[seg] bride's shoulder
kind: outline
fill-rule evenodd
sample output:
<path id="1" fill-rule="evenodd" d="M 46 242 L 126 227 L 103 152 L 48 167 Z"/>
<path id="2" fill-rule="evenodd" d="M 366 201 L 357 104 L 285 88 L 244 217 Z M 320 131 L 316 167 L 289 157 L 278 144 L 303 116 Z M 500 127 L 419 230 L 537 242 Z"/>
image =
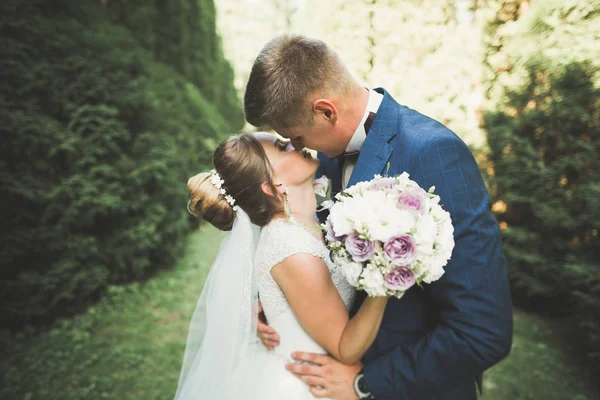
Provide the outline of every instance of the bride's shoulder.
<path id="1" fill-rule="evenodd" d="M 303 228 L 283 218 L 279 218 L 271 220 L 267 225 L 262 228 L 262 235 L 275 238 L 282 239 L 302 235 L 304 235 Z"/>
<path id="2" fill-rule="evenodd" d="M 275 264 L 292 255 L 298 253 L 308 253 L 313 255 L 322 257 L 325 247 L 303 227 L 295 224 L 284 219 L 275 219 L 263 227 L 257 252 L 262 258 L 266 258 L 267 263 L 271 264 Z"/>

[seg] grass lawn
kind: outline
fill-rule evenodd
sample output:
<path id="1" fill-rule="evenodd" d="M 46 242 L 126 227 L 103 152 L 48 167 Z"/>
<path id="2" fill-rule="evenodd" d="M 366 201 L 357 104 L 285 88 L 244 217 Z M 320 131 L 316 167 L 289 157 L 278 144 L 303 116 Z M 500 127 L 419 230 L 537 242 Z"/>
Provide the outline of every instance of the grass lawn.
<path id="1" fill-rule="evenodd" d="M 145 283 L 136 283 L 123 287 L 111 287 L 109 294 L 85 313 L 74 318 L 60 321 L 50 330 L 40 334 L 24 333 L 14 336 L 4 333 L 0 337 L 3 354 L 0 361 L 0 399 L 23 400 L 121 399 L 126 400 L 172 399 L 177 385 L 189 320 L 208 270 L 216 253 L 223 234 L 209 226 L 190 236 L 187 253 L 173 269 L 163 272 Z M 591 381 L 572 359 L 570 350 L 552 328 L 552 324 L 536 316 L 515 311 L 515 335 L 512 353 L 507 359 L 486 373 L 482 400 L 534 399 L 555 400 L 589 400 L 600 398 Z"/>

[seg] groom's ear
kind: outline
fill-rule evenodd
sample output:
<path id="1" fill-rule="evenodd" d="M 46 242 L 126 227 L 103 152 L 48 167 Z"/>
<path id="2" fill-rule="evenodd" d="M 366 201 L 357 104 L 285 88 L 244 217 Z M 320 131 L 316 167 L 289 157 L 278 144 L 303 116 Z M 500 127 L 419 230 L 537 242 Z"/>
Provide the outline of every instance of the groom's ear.
<path id="1" fill-rule="evenodd" d="M 335 124 L 339 118 L 339 114 L 337 108 L 330 100 L 326 99 L 315 99 L 312 105 L 313 113 L 315 113 L 315 119 L 321 119 L 328 123 Z"/>

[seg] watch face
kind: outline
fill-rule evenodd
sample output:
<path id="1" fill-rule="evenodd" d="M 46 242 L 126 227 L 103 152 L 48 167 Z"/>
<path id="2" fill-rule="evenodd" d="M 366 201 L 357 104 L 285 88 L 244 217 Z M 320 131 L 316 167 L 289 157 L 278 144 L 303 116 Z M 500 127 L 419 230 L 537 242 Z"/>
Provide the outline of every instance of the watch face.
<path id="1" fill-rule="evenodd" d="M 358 387 L 361 392 L 366 394 L 368 391 L 364 375 L 361 375 L 359 378 L 358 383 Z"/>

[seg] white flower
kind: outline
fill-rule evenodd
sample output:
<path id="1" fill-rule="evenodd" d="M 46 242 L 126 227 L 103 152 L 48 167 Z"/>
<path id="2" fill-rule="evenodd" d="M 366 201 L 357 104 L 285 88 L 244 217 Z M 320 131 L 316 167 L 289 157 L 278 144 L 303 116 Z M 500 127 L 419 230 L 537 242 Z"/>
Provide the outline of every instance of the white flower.
<path id="1" fill-rule="evenodd" d="M 404 210 L 398 210 L 396 219 L 395 223 L 397 224 L 398 228 L 398 232 L 401 234 L 408 233 L 414 229 L 416 221 L 414 215 L 410 211 Z"/>
<path id="2" fill-rule="evenodd" d="M 442 265 L 441 267 L 439 264 L 433 263 L 428 266 L 427 272 L 423 275 L 422 280 L 423 282 L 427 283 L 431 283 L 440 279 L 444 272 L 445 272 Z"/>
<path id="3" fill-rule="evenodd" d="M 352 287 L 357 287 L 359 283 L 359 278 L 362 271 L 362 264 L 355 262 L 346 262 L 342 267 L 342 271 L 347 280 Z"/>
<path id="4" fill-rule="evenodd" d="M 455 243 L 453 234 L 454 230 L 452 225 L 448 223 L 444 224 L 438 225 L 438 234 L 436 239 L 436 243 L 439 247 L 444 248 L 453 248 Z"/>
<path id="5" fill-rule="evenodd" d="M 372 239 L 385 243 L 390 238 L 399 234 L 397 226 L 390 222 L 385 220 L 378 219 L 369 223 L 369 232 Z"/>
<path id="6" fill-rule="evenodd" d="M 439 196 L 436 196 L 438 201 L 434 198 L 428 199 L 427 204 L 430 211 L 430 215 L 437 221 L 450 221 L 450 214 L 446 211 L 438 204 L 439 200 Z"/>
<path id="7" fill-rule="evenodd" d="M 427 272 L 427 266 L 420 260 L 418 260 L 412 264 L 411 267 L 412 270 L 415 275 L 415 280 L 420 281 L 421 280 L 423 275 Z"/>
<path id="8" fill-rule="evenodd" d="M 403 172 L 401 175 L 396 178 L 398 183 L 399 189 L 401 190 L 405 190 L 410 184 L 410 182 L 412 182 L 409 178 L 410 175 L 406 172 Z"/>
<path id="9" fill-rule="evenodd" d="M 353 228 L 352 223 L 349 219 L 346 210 L 346 202 L 337 202 L 331 209 L 329 219 L 332 225 L 335 232 L 336 236 L 342 236 L 351 233 Z"/>
<path id="10" fill-rule="evenodd" d="M 384 274 L 391 272 L 396 266 L 392 264 L 385 254 L 382 247 L 379 245 L 377 249 L 370 261 L 371 264 Z"/>
<path id="11" fill-rule="evenodd" d="M 341 267 L 350 261 L 349 257 L 344 249 L 340 249 L 337 251 L 333 251 L 331 254 L 331 258 L 334 263 L 340 267 Z"/>
<path id="12" fill-rule="evenodd" d="M 441 278 L 455 245 L 453 234 L 454 230 L 450 216 L 439 204 L 440 198 L 430 192 L 426 198 L 423 209 L 417 214 L 398 206 L 398 195 L 404 191 L 422 190 L 417 183 L 409 179 L 408 173 L 404 173 L 394 178 L 375 176 L 374 180 L 358 183 L 338 196 L 338 201 L 331 209 L 329 221 L 337 236 L 348 235 L 355 231 L 362 237 L 375 242 L 375 251 L 366 262 L 366 266 L 361 263 L 353 262 L 346 248 L 345 242 L 336 241 L 328 243 L 334 261 L 341 269 L 345 277 L 351 285 L 366 291 L 369 296 L 393 295 L 399 298 L 403 293 L 385 288 L 386 275 L 395 267 L 384 253 L 383 246 L 391 237 L 405 234 L 413 237 L 416 250 L 416 258 L 409 266 L 412 270 L 418 282 L 430 283 Z"/>
<path id="13" fill-rule="evenodd" d="M 313 187 L 315 191 L 316 195 L 320 196 L 324 198 L 327 197 L 330 184 L 330 180 L 324 175 L 314 181 L 313 183 Z"/>
<path id="14" fill-rule="evenodd" d="M 422 244 L 433 244 L 435 240 L 437 233 L 437 225 L 434 220 L 432 216 L 427 214 L 420 217 L 416 224 L 416 232 L 414 236 L 417 243 L 417 245 Z"/>
<path id="15" fill-rule="evenodd" d="M 221 189 L 221 187 L 224 182 L 224 181 L 220 176 L 215 169 L 214 169 L 210 171 L 211 175 L 210 181 L 217 189 Z"/>
<path id="16" fill-rule="evenodd" d="M 366 205 L 369 209 L 378 208 L 381 206 L 386 205 L 394 205 L 394 201 L 386 192 L 379 190 L 374 191 L 368 191 L 362 194 L 363 203 L 364 202 L 368 203 Z M 377 204 L 377 207 L 373 207 L 374 204 Z"/>
<path id="17" fill-rule="evenodd" d="M 225 195 L 225 200 L 232 206 L 234 206 L 235 202 L 234 198 L 230 195 Z"/>
<path id="18" fill-rule="evenodd" d="M 437 195 L 435 195 L 428 198 L 427 204 L 428 208 L 431 208 L 436 206 L 437 205 L 439 205 L 440 199 L 441 198 Z M 442 208 L 438 206 L 439 207 L 441 211 L 445 212 Z"/>
<path id="19" fill-rule="evenodd" d="M 370 296 L 384 296 L 386 293 L 386 289 L 384 285 L 384 278 L 381 272 L 371 264 L 368 264 L 363 271 L 360 283 L 365 289 Z"/>
<path id="20" fill-rule="evenodd" d="M 369 205 L 378 203 L 369 203 L 366 199 L 359 195 L 357 196 L 345 202 L 345 211 L 346 211 L 348 220 L 352 222 L 354 229 L 359 233 L 369 237 L 369 225 L 375 218 L 374 209 Z"/>

